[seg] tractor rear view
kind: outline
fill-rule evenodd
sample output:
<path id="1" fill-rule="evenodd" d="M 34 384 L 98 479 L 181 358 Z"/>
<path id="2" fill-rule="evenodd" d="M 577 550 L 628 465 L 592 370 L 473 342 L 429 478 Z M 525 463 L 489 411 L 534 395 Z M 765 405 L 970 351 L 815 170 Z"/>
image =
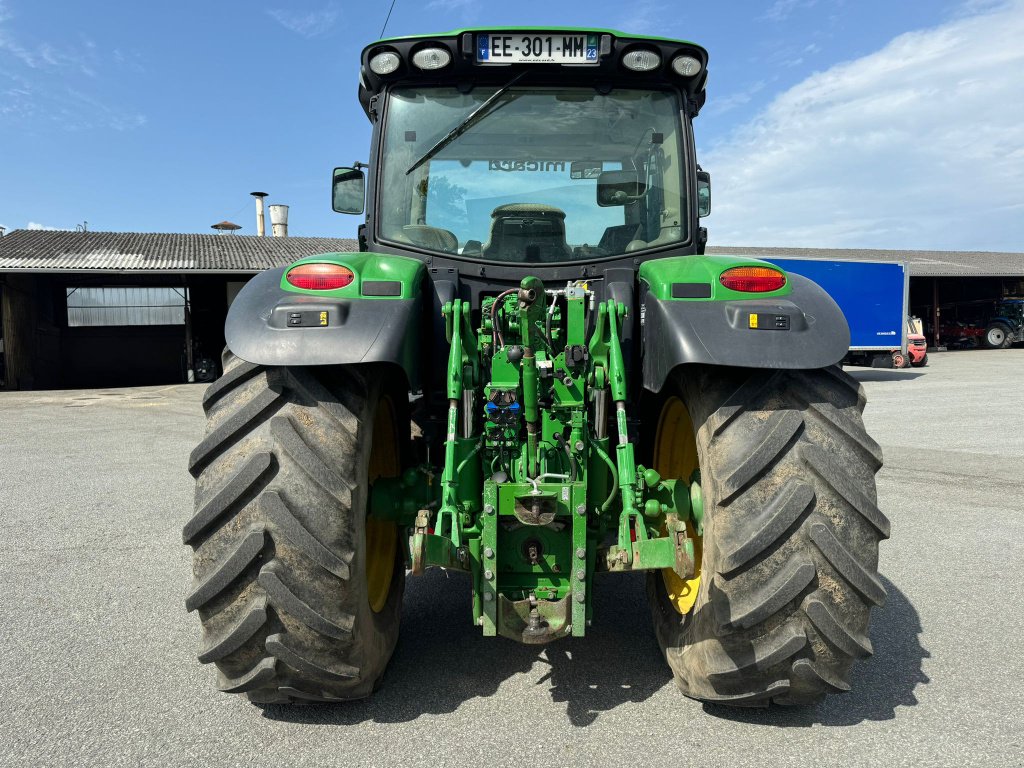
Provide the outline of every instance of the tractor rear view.
<path id="1" fill-rule="evenodd" d="M 200 660 L 217 665 L 219 687 L 262 703 L 346 700 L 370 695 L 379 684 L 398 637 L 403 583 L 433 566 L 466 572 L 471 586 L 465 617 L 484 634 L 528 643 L 585 642 L 602 573 L 645 572 L 655 633 L 682 693 L 698 699 L 740 705 L 807 704 L 848 688 L 851 664 L 871 654 L 869 614 L 886 596 L 877 572 L 878 544 L 890 531 L 874 490 L 882 452 L 863 429 L 863 391 L 836 365 L 850 345 L 848 327 L 834 302 L 814 282 L 753 259 L 703 255 L 711 183 L 696 163 L 691 122 L 704 104 L 708 54 L 695 44 L 605 31 L 479 30 L 379 41 L 363 50 L 359 98 L 374 130 L 368 163 L 334 170 L 334 210 L 366 214 L 357 252 L 324 254 L 254 277 L 230 307 L 224 376 L 206 392 L 207 433 L 189 461 L 197 483 L 195 513 L 183 532 L 194 551 L 194 583 L 186 604 L 203 623 Z"/>

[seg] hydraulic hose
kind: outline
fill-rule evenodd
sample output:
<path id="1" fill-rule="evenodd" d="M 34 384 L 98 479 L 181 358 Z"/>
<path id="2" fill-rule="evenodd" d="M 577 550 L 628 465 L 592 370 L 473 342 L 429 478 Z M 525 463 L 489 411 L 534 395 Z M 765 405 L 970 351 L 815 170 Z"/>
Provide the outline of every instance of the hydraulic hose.
<path id="1" fill-rule="evenodd" d="M 496 315 L 499 303 L 507 296 L 518 292 L 519 288 L 512 288 L 504 291 L 498 294 L 491 306 L 490 314 L 492 325 L 492 344 L 495 350 L 500 349 L 504 347 L 503 337 L 499 328 Z"/>
<path id="2" fill-rule="evenodd" d="M 599 442 L 595 441 L 591 441 L 591 446 L 597 454 L 607 465 L 611 473 L 611 490 L 607 498 L 600 508 L 601 513 L 606 512 L 610 507 L 615 497 L 618 490 L 618 472 L 616 466 L 611 460 L 608 454 L 604 451 Z"/>

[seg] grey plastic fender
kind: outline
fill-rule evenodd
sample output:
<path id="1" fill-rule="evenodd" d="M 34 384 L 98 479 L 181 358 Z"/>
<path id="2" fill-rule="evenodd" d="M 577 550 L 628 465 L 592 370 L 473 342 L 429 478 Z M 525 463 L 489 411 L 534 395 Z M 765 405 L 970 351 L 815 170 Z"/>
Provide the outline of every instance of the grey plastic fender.
<path id="1" fill-rule="evenodd" d="M 787 277 L 793 290 L 788 296 L 768 299 L 712 301 L 660 300 L 648 293 L 643 300 L 643 382 L 646 389 L 659 393 L 672 369 L 681 364 L 692 363 L 756 368 L 809 369 L 825 367 L 838 362 L 847 354 L 850 341 L 849 327 L 842 312 L 832 298 L 818 285 L 805 277 L 790 273 Z M 751 328 L 750 314 L 757 314 L 757 328 Z"/>
<path id="2" fill-rule="evenodd" d="M 421 322 L 421 298 L 401 299 L 330 298 L 284 291 L 279 287 L 286 267 L 261 272 L 243 288 L 230 307 L 225 324 L 225 337 L 228 348 L 241 359 L 261 365 L 284 366 L 325 365 L 385 362 L 398 364 L 405 370 L 411 389 L 420 389 L 418 355 Z M 326 311 L 326 326 L 318 325 Z M 302 325 L 292 325 L 297 314 Z"/>

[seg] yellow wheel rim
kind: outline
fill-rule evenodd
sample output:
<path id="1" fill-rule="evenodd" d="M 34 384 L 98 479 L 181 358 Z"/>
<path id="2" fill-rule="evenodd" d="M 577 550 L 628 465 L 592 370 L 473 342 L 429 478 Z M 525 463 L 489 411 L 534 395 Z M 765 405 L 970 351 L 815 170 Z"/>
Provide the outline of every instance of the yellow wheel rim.
<path id="1" fill-rule="evenodd" d="M 367 593 L 370 606 L 374 612 L 380 612 L 387 602 L 393 575 L 397 550 L 397 527 L 394 523 L 378 521 L 368 517 L 365 528 L 365 539 Z M 371 483 L 381 477 L 397 477 L 401 470 L 394 408 L 390 399 L 382 395 L 375 413 L 368 478 Z"/>
<path id="2" fill-rule="evenodd" d="M 678 397 L 671 397 L 665 402 L 659 418 L 654 446 L 653 467 L 666 479 L 672 478 L 687 482 L 699 466 L 696 438 L 691 417 L 686 407 Z M 696 600 L 700 583 L 702 556 L 702 537 L 697 536 L 691 522 L 687 521 L 688 535 L 694 539 L 695 575 L 690 579 L 682 579 L 670 568 L 662 569 L 662 575 L 669 601 L 678 613 L 686 614 L 691 611 Z"/>

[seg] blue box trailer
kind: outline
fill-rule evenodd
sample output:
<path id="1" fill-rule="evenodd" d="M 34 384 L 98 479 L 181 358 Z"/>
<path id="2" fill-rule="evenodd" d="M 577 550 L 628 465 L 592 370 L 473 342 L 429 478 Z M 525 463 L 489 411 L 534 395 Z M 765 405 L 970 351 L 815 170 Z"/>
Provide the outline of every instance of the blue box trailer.
<path id="1" fill-rule="evenodd" d="M 850 327 L 851 341 L 847 362 L 888 366 L 892 364 L 892 351 L 899 350 L 906 355 L 909 282 L 909 273 L 905 264 L 874 261 L 835 261 L 789 258 L 766 258 L 784 270 L 811 279 L 828 292 L 842 310 Z"/>

